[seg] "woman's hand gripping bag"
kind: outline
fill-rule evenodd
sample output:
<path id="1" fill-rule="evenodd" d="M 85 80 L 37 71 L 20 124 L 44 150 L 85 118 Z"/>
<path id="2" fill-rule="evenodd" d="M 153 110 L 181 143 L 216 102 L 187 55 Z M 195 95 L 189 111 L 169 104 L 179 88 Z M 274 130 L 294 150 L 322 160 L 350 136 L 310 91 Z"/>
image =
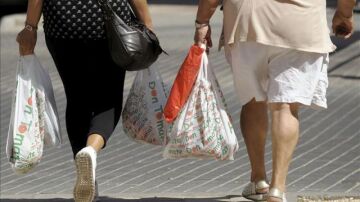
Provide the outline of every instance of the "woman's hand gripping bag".
<path id="1" fill-rule="evenodd" d="M 160 75 L 155 66 L 151 66 L 147 69 L 138 71 L 131 88 L 122 113 L 122 119 L 123 129 L 126 135 L 137 142 L 158 145 L 164 145 L 168 139 L 167 136 L 166 124 L 163 115 L 163 111 L 167 98 L 167 91 Z"/>
<path id="2" fill-rule="evenodd" d="M 7 143 L 7 156 L 12 166 L 13 170 L 17 173 L 26 173 L 33 169 L 40 161 L 42 156 L 44 144 L 51 145 L 61 145 L 61 138 L 58 115 L 51 82 L 48 72 L 43 69 L 38 59 L 35 55 L 28 55 L 19 57 L 17 69 L 16 82 L 16 88 L 14 92 L 13 102 L 9 127 Z"/>
<path id="3" fill-rule="evenodd" d="M 212 68 L 209 67 L 207 55 L 203 51 L 201 62 L 200 69 L 195 83 L 192 88 L 190 95 L 182 108 L 180 113 L 175 120 L 169 134 L 170 140 L 164 149 L 163 156 L 166 158 L 213 158 L 219 160 L 233 160 L 235 152 L 238 150 L 238 142 L 232 126 L 231 120 L 226 110 L 225 100 L 220 88 L 219 84 L 213 72 Z"/>

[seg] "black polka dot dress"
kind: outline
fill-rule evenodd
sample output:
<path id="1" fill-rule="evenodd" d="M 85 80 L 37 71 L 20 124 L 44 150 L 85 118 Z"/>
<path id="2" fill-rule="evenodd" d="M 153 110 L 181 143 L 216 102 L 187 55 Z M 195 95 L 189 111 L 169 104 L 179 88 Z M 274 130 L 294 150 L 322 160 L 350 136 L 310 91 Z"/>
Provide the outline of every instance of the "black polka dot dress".
<path id="1" fill-rule="evenodd" d="M 62 39 L 86 39 L 97 40 L 106 38 L 104 27 L 104 22 L 103 13 L 97 1 L 98 0 L 44 0 L 43 5 L 44 29 L 46 37 Z M 127 0 L 108 0 L 114 11 L 128 24 L 132 19 L 132 15 Z"/>

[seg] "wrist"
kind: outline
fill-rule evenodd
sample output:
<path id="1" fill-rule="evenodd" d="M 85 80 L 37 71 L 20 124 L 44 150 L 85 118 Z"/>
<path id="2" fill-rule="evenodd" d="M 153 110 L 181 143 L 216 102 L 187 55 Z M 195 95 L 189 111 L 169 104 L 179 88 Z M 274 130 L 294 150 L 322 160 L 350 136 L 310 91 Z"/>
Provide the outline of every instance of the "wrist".
<path id="1" fill-rule="evenodd" d="M 341 17 L 346 18 L 352 18 L 353 16 L 353 11 L 352 10 L 350 11 L 346 11 L 338 10 L 338 14 L 339 13 Z"/>
<path id="2" fill-rule="evenodd" d="M 27 22 L 29 21 L 25 21 L 25 29 L 32 32 L 36 32 L 38 28 L 37 25 L 36 25 L 32 23 Z"/>
<path id="3" fill-rule="evenodd" d="M 209 25 L 209 21 L 203 21 L 195 20 L 195 28 L 198 29 L 205 27 L 208 27 Z"/>

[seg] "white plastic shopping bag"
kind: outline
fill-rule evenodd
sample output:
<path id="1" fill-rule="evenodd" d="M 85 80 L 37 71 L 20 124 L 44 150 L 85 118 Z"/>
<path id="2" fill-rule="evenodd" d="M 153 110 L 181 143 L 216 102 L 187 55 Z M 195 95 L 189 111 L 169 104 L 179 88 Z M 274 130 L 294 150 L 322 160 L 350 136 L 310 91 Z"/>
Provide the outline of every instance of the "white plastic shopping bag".
<path id="1" fill-rule="evenodd" d="M 168 138 L 166 138 L 167 135 L 165 121 L 163 117 L 163 110 L 167 97 L 167 90 L 160 75 L 155 66 L 152 66 L 144 70 L 138 71 L 133 83 L 122 113 L 122 121 L 125 134 L 135 141 L 143 143 L 148 143 L 156 145 L 163 145 Z"/>
<path id="2" fill-rule="evenodd" d="M 16 88 L 14 92 L 13 103 L 11 113 L 7 143 L 7 155 L 12 166 L 15 172 L 20 173 L 27 173 L 39 163 L 42 156 L 44 144 L 51 145 L 61 145 L 61 137 L 58 116 L 51 81 L 48 73 L 42 67 L 38 59 L 35 55 L 28 55 L 19 57 L 17 69 L 16 82 Z"/>
<path id="3" fill-rule="evenodd" d="M 226 105 L 225 100 L 213 71 L 208 64 L 208 59 L 206 54 L 204 51 L 200 68 L 197 78 L 190 95 L 186 103 L 182 109 L 179 115 L 176 119 L 170 131 L 170 141 L 166 146 L 163 155 L 166 158 L 185 158 L 189 157 L 206 158 L 214 158 L 218 160 L 234 160 L 234 154 L 238 149 L 238 142 L 229 117 L 225 109 Z"/>

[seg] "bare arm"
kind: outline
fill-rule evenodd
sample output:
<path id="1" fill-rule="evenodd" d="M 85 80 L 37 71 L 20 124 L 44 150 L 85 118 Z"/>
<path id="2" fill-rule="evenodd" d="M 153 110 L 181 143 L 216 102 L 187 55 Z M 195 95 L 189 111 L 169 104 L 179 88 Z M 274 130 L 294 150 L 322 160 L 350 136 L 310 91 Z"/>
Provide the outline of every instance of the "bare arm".
<path id="1" fill-rule="evenodd" d="M 207 23 L 211 20 L 210 19 L 214 13 L 219 3 L 219 0 L 200 0 L 198 6 L 197 15 L 196 20 L 200 23 Z"/>
<path id="2" fill-rule="evenodd" d="M 41 15 L 43 0 L 29 0 L 28 3 L 27 14 L 26 18 L 25 27 L 23 30 L 19 32 L 16 39 L 19 44 L 19 51 L 20 55 L 26 55 L 33 54 L 37 39 L 37 26 L 40 19 Z"/>
<path id="3" fill-rule="evenodd" d="M 353 10 L 356 4 L 356 0 L 338 0 L 337 5 L 337 10 L 345 17 L 351 17 L 353 14 Z"/>
<path id="4" fill-rule="evenodd" d="M 332 28 L 335 35 L 339 37 L 345 38 L 349 38 L 352 34 L 354 31 L 354 27 L 353 10 L 356 4 L 356 0 L 338 0 L 337 5 L 337 9 L 333 18 L 332 23 L 333 23 Z"/>
<path id="5" fill-rule="evenodd" d="M 198 26 L 195 30 L 194 40 L 195 44 L 199 45 L 202 44 L 206 44 L 207 48 L 212 47 L 211 32 L 211 28 L 209 24 L 210 19 L 214 13 L 219 3 L 219 0 L 200 0 L 198 6 L 197 14 L 196 18 L 196 22 Z"/>
<path id="6" fill-rule="evenodd" d="M 26 22 L 31 25 L 35 27 L 37 27 L 39 21 L 41 16 L 42 7 L 43 3 L 43 0 L 29 0 L 28 3 L 27 13 Z"/>
<path id="7" fill-rule="evenodd" d="M 134 11 L 136 16 L 138 17 L 140 21 L 146 25 L 149 29 L 153 30 L 153 26 L 152 21 L 148 7 L 147 0 L 132 0 L 130 1 L 129 1 Z"/>

